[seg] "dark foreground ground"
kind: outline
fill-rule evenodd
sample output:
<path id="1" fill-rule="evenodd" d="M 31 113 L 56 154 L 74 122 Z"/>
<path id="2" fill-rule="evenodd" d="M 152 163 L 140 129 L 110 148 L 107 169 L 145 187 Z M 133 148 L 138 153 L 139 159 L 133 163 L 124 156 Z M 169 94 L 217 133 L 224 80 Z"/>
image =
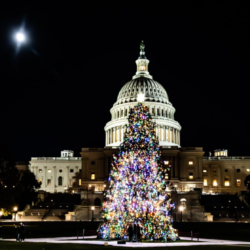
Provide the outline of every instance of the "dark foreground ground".
<path id="1" fill-rule="evenodd" d="M 0 242 L 0 249 L 3 250 L 35 250 L 33 249 L 42 250 L 50 250 L 54 249 L 67 250 L 96 250 L 103 249 L 107 250 L 111 249 L 113 250 L 120 249 L 132 249 L 130 248 L 119 247 L 113 246 L 88 245 L 76 244 L 64 244 L 42 243 L 28 243 L 4 242 Z M 180 246 L 175 247 L 171 247 L 174 250 L 210 250 L 210 249 L 215 250 L 235 250 L 240 249 L 244 250 L 250 247 L 242 245 L 234 246 L 214 246 L 210 245 L 212 246 L 202 246 L 178 247 Z M 142 249 L 151 250 L 154 248 L 146 248 L 142 247 L 144 248 L 136 248 L 138 249 Z M 170 247 L 169 247 L 162 247 L 158 249 L 170 249 Z"/>
<path id="2" fill-rule="evenodd" d="M 190 235 L 190 231 L 199 232 L 199 237 L 202 238 L 220 239 L 231 240 L 250 241 L 250 223 L 204 223 L 185 222 L 181 223 L 174 223 L 174 227 L 178 229 L 181 232 L 188 232 Z M 26 223 L 26 237 L 29 238 L 60 237 L 71 236 L 77 236 L 77 230 L 85 229 L 87 233 L 86 235 L 92 235 L 96 234 L 96 230 L 99 226 L 99 222 L 35 222 Z M 14 223 L 2 223 L 3 227 L 3 238 L 15 238 L 15 230 Z"/>

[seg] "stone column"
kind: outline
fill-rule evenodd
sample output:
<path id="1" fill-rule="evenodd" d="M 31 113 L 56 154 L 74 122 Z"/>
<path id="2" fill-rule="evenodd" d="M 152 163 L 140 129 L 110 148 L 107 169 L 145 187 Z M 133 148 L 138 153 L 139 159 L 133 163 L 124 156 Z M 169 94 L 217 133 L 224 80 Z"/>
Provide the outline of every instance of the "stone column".
<path id="1" fill-rule="evenodd" d="M 217 182 L 217 186 L 219 189 L 222 185 L 221 180 L 221 170 L 217 165 L 217 180 L 218 184 Z"/>
<path id="2" fill-rule="evenodd" d="M 170 127 L 168 127 L 168 142 L 171 142 L 170 129 Z"/>
<path id="3" fill-rule="evenodd" d="M 212 180 L 213 182 L 212 178 L 213 180 L 212 173 L 212 169 L 210 165 L 208 167 L 208 173 L 207 174 L 208 178 L 207 183 L 207 187 L 211 188 L 212 186 Z"/>
<path id="4" fill-rule="evenodd" d="M 66 187 L 68 188 L 70 183 L 69 174 L 69 166 L 66 166 L 67 170 L 67 176 Z"/>
<path id="5" fill-rule="evenodd" d="M 112 128 L 112 143 L 116 142 L 115 141 L 115 128 Z"/>
<path id="6" fill-rule="evenodd" d="M 120 143 L 121 139 L 121 126 L 119 126 L 118 129 L 118 140 Z"/>
<path id="7" fill-rule="evenodd" d="M 161 126 L 161 140 L 164 141 L 164 126 Z"/>
<path id="8" fill-rule="evenodd" d="M 45 187 L 47 187 L 47 166 L 45 166 L 44 169 L 44 174 L 45 182 L 44 180 L 45 184 Z"/>
<path id="9" fill-rule="evenodd" d="M 55 189 L 57 185 L 57 181 L 56 170 L 56 166 L 53 166 L 54 170 L 54 185 Z"/>
<path id="10" fill-rule="evenodd" d="M 235 188 L 236 186 L 236 169 L 234 165 L 232 168 L 233 175 L 232 173 L 232 184 L 229 185 L 233 185 L 231 186 Z"/>

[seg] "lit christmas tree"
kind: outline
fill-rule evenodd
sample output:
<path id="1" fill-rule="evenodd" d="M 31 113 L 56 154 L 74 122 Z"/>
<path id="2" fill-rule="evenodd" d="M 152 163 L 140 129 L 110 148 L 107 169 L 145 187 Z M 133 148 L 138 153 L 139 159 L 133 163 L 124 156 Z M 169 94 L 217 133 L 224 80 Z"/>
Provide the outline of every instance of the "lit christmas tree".
<path id="1" fill-rule="evenodd" d="M 113 156 L 114 160 L 112 166 L 109 178 L 109 187 L 106 192 L 103 208 L 104 223 L 98 228 L 98 237 L 106 239 L 124 238 L 127 234 L 129 226 L 134 224 L 140 226 L 141 236 L 142 239 L 156 240 L 156 239 L 165 240 L 167 236 L 174 240 L 176 236 L 174 231 L 169 213 L 174 206 L 171 201 L 171 196 L 167 188 L 170 184 L 164 177 L 170 169 L 160 161 L 160 151 L 159 142 L 156 136 L 155 129 L 155 124 L 152 120 L 148 107 L 139 102 L 134 108 L 129 116 L 124 142 L 120 145 L 118 155 Z"/>

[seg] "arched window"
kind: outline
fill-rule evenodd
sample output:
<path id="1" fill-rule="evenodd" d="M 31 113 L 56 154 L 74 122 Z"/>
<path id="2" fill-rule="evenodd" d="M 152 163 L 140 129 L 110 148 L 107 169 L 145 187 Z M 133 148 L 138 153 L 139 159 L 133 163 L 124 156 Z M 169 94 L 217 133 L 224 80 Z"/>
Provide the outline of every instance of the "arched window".
<path id="1" fill-rule="evenodd" d="M 58 179 L 58 186 L 62 186 L 62 178 L 61 175 Z"/>
<path id="2" fill-rule="evenodd" d="M 215 187 L 219 186 L 218 185 L 217 181 L 217 177 L 213 177 L 213 181 L 212 185 Z"/>
<path id="3" fill-rule="evenodd" d="M 230 186 L 230 183 L 229 176 L 225 176 L 227 177 L 224 177 L 224 186 Z"/>
<path id="4" fill-rule="evenodd" d="M 94 205 L 97 206 L 101 206 L 101 200 L 98 198 L 97 197 L 94 201 Z"/>

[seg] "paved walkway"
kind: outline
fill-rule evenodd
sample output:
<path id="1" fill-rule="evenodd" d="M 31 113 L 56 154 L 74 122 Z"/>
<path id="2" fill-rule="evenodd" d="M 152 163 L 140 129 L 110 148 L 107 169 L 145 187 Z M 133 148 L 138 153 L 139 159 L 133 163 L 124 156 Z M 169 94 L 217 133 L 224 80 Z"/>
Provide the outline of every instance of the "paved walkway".
<path id="1" fill-rule="evenodd" d="M 200 241 L 187 242 L 163 243 L 137 243 L 127 242 L 123 245 L 117 244 L 117 241 L 108 241 L 108 244 L 114 246 L 119 245 L 117 246 L 126 247 L 150 247 L 177 246 L 188 246 L 209 245 L 240 245 L 245 246 L 249 245 L 250 248 L 250 242 L 240 241 L 219 240 L 213 239 L 202 239 L 201 237 Z M 46 238 L 40 238 L 28 239 L 24 241 L 27 242 L 34 242 L 39 243 L 37 242 L 56 243 L 66 243 L 85 244 L 104 245 L 104 241 L 96 240 L 90 240 L 96 238 L 96 236 L 85 236 L 84 239 L 80 240 L 75 237 L 68 237 Z M 190 240 L 190 237 L 181 237 L 182 240 Z M 3 239 L 3 241 L 15 241 L 15 239 Z"/>

